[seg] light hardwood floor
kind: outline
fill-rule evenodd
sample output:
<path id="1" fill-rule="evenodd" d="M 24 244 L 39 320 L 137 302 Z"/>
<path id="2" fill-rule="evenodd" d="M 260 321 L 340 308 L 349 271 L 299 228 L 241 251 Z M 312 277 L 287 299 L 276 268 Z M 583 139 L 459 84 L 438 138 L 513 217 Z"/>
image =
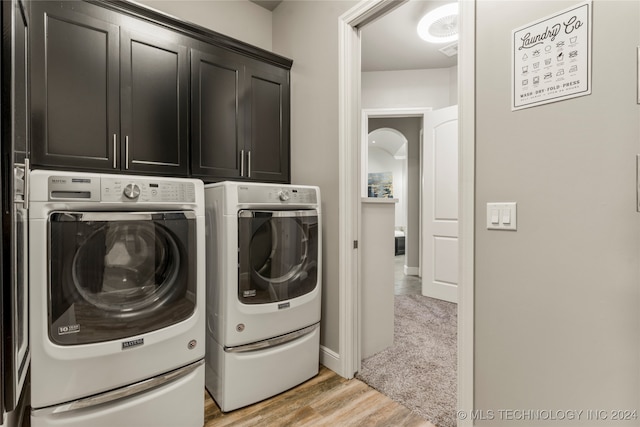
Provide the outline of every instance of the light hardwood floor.
<path id="1" fill-rule="evenodd" d="M 253 405 L 224 414 L 205 390 L 205 427 L 245 426 L 276 427 L 293 426 L 297 427 L 310 426 L 322 426 L 341 427 L 350 426 L 431 427 L 435 426 L 403 406 L 356 379 L 346 380 L 325 367 L 321 366 L 319 374 L 308 381 L 284 393 Z"/>

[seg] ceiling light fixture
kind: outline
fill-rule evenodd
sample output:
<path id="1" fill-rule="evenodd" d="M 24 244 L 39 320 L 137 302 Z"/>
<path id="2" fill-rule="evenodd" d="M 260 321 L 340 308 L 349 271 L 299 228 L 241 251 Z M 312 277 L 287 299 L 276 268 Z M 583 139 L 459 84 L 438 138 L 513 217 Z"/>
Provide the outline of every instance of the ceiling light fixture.
<path id="1" fill-rule="evenodd" d="M 418 35 L 425 41 L 433 43 L 444 43 L 456 41 L 458 38 L 458 3 L 454 2 L 437 8 L 428 13 L 419 21 L 417 29 Z"/>

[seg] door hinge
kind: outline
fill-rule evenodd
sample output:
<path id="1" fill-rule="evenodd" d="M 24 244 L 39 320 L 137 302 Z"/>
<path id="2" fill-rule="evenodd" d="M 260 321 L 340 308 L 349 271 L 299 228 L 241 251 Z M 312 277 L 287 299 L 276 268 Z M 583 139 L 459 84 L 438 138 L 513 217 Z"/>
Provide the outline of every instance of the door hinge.
<path id="1" fill-rule="evenodd" d="M 358 249 L 358 240 L 354 240 L 353 243 L 353 247 L 354 249 Z"/>

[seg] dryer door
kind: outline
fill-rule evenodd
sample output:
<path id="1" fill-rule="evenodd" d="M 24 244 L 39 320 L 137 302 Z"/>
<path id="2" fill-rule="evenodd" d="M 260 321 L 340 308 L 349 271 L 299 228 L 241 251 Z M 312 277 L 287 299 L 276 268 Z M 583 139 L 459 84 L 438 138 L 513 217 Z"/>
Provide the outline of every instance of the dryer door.
<path id="1" fill-rule="evenodd" d="M 49 336 L 53 343 L 63 345 L 84 344 L 125 338 L 164 328 L 184 320 L 192 315 L 196 307 L 195 214 L 191 212 L 139 213 L 127 212 L 55 212 L 50 215 L 49 228 L 50 277 L 49 284 Z"/>
<path id="2" fill-rule="evenodd" d="M 238 215 L 239 229 L 239 275 L 238 300 L 245 304 L 263 304 L 289 300 L 312 292 L 318 284 L 318 215 L 316 210 L 277 211 L 241 210 Z"/>

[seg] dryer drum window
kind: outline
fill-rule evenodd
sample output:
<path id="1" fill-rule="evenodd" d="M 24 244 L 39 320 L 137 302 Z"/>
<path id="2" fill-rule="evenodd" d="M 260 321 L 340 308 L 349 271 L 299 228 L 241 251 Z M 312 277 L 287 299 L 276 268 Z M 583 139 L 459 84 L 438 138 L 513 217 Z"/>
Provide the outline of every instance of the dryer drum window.
<path id="1" fill-rule="evenodd" d="M 245 304 L 263 304 L 289 300 L 312 292 L 317 287 L 318 271 L 318 218 L 315 210 L 284 211 L 267 211 L 241 210 L 239 214 L 239 264 L 238 299 Z"/>
<path id="2" fill-rule="evenodd" d="M 81 344 L 121 339 L 163 328 L 188 318 L 194 311 L 196 306 L 195 239 L 195 217 L 191 212 L 153 213 L 83 213 L 57 212 L 50 215 L 49 230 L 50 269 L 49 292 L 49 335 L 52 341 L 64 345 Z"/>

